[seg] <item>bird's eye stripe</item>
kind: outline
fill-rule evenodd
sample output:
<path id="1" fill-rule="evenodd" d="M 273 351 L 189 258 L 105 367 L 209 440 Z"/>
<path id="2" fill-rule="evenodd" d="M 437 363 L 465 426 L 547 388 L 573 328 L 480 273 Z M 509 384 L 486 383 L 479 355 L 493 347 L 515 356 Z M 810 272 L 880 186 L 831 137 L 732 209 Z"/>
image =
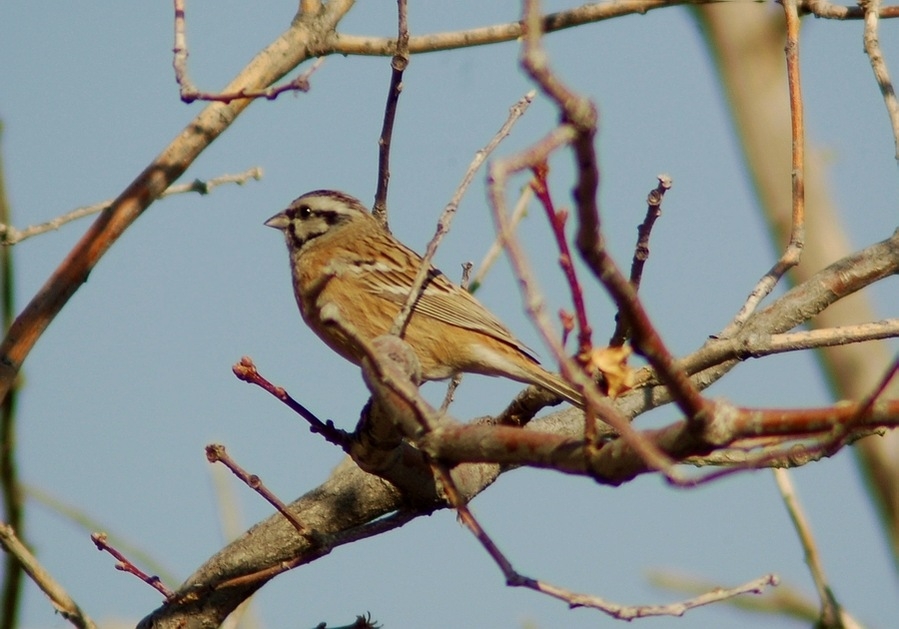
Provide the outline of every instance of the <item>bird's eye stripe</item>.
<path id="1" fill-rule="evenodd" d="M 305 220 L 311 217 L 315 213 L 309 205 L 303 204 L 298 206 L 288 208 L 285 213 L 291 220 L 300 219 Z"/>

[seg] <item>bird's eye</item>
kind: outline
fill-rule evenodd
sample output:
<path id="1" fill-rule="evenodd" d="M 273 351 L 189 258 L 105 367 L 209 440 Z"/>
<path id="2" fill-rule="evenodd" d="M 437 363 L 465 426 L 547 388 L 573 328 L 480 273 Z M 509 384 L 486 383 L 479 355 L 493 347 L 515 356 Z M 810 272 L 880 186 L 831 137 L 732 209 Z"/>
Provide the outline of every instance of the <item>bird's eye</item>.
<path id="1" fill-rule="evenodd" d="M 304 204 L 297 207 L 297 212 L 298 216 L 302 219 L 309 219 L 312 215 L 312 210 L 308 205 Z"/>

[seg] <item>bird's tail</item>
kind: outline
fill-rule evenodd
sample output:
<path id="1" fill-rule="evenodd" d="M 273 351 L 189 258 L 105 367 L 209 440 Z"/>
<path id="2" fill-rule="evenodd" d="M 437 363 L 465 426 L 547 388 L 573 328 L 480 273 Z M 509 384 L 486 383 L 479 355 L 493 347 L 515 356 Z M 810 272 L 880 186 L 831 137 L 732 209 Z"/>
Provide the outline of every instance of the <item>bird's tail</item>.
<path id="1" fill-rule="evenodd" d="M 579 408 L 584 409 L 585 404 L 583 395 L 574 387 L 558 375 L 550 373 L 546 371 L 541 370 L 529 374 L 531 377 L 531 383 L 547 390 Z"/>

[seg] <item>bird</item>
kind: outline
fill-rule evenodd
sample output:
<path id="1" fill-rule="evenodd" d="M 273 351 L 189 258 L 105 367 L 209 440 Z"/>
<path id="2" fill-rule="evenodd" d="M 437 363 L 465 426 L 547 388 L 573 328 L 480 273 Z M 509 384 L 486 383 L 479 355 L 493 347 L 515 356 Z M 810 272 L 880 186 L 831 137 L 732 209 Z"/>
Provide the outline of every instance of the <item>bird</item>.
<path id="1" fill-rule="evenodd" d="M 357 198 L 336 190 L 312 190 L 295 199 L 287 208 L 268 219 L 265 225 L 282 231 L 288 248 L 295 296 L 303 320 L 321 340 L 342 357 L 359 366 L 365 354 L 355 336 L 368 342 L 389 332 L 398 313 L 406 301 L 416 275 L 423 262 L 421 256 L 394 237 Z M 526 346 L 514 336 L 500 320 L 469 293 L 432 266 L 402 335 L 420 360 L 422 380 L 443 380 L 462 372 L 504 377 L 524 383 L 536 385 L 583 409 L 584 396 L 564 379 L 544 369 Z"/>

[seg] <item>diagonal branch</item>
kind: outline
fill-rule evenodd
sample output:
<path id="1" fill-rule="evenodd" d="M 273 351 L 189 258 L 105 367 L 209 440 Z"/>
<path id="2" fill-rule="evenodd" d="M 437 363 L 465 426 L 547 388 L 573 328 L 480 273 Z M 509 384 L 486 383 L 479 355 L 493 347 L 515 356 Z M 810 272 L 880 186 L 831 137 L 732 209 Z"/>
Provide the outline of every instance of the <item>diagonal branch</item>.
<path id="1" fill-rule="evenodd" d="M 212 102 L 179 133 L 98 218 L 60 264 L 14 322 L 0 346 L 0 401 L 5 398 L 26 358 L 47 327 L 81 285 L 106 252 L 124 232 L 193 162 L 253 101 L 243 99 L 224 103 Z M 332 30 L 353 4 L 352 0 L 335 0 L 326 4 L 319 15 L 300 15 L 287 30 L 253 59 L 226 88 L 228 92 L 261 88 L 269 85 L 310 57 L 313 42 Z"/>

